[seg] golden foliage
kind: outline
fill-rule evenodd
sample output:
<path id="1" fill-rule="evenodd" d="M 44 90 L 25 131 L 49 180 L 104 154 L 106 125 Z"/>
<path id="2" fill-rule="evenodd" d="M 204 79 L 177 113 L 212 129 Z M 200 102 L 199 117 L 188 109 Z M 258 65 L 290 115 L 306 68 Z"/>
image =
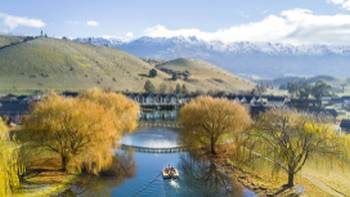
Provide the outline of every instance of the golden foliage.
<path id="1" fill-rule="evenodd" d="M 8 136 L 8 129 L 6 125 L 2 120 L 0 116 L 0 140 L 7 140 Z"/>
<path id="2" fill-rule="evenodd" d="M 219 142 L 225 143 L 225 142 L 238 134 L 248 128 L 251 122 L 250 116 L 245 107 L 238 103 L 230 101 L 226 99 L 218 99 L 210 97 L 200 97 L 193 100 L 180 109 L 180 122 L 183 127 L 181 134 L 181 138 L 184 144 L 197 148 L 208 148 L 212 154 L 216 154 L 216 147 Z"/>
<path id="3" fill-rule="evenodd" d="M 3 138 L 0 138 L 0 196 L 9 196 L 13 190 L 20 186 L 19 175 L 17 174 L 22 173 L 23 169 L 23 166 L 19 164 L 18 154 L 18 150 L 15 144 L 8 140 L 8 131 L 6 127 L 6 126 L 0 118 L 0 131 L 2 135 Z"/>
<path id="4" fill-rule="evenodd" d="M 129 118 L 135 115 L 129 110 L 130 106 L 124 96 L 111 93 L 103 93 L 95 90 L 89 92 L 78 98 L 65 98 L 56 94 L 52 93 L 45 99 L 35 105 L 31 114 L 25 118 L 23 127 L 25 134 L 24 138 L 33 144 L 33 147 L 46 147 L 47 149 L 60 155 L 62 162 L 62 169 L 66 170 L 84 170 L 93 174 L 97 174 L 101 171 L 106 169 L 112 164 L 113 156 L 112 148 L 122 133 L 121 130 L 126 128 L 130 129 L 135 125 L 136 119 Z"/>
<path id="5" fill-rule="evenodd" d="M 262 114 L 258 119 L 255 126 L 255 129 L 252 134 L 252 144 L 254 144 L 255 151 L 261 153 L 266 157 L 272 159 L 275 163 L 276 168 L 282 169 L 288 173 L 288 186 L 294 186 L 294 177 L 303 167 L 310 157 L 318 154 L 324 157 L 329 156 L 329 158 L 336 158 L 343 152 L 344 148 L 341 142 L 343 138 L 337 134 L 331 124 L 323 117 L 318 117 L 306 114 L 302 114 L 290 109 L 273 109 Z"/>
<path id="6" fill-rule="evenodd" d="M 123 132 L 126 131 L 130 131 L 134 130 L 137 126 L 137 122 L 140 109 L 138 104 L 132 100 L 124 96 L 124 95 L 111 92 L 103 92 L 97 89 L 93 89 L 83 92 L 80 96 L 81 99 L 86 99 L 95 102 L 99 103 L 101 105 L 107 110 L 111 111 L 114 115 L 113 121 L 118 130 Z"/>

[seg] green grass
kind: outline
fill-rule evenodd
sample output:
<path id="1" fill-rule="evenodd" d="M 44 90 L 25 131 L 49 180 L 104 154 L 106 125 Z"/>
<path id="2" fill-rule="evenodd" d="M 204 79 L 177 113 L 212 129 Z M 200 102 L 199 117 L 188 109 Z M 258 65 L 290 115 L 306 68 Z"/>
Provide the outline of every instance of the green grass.
<path id="1" fill-rule="evenodd" d="M 80 44 L 72 41 L 49 38 L 38 38 L 33 40 L 1 49 L 0 50 L 0 93 L 25 93 L 38 90 L 42 91 L 59 90 L 82 90 L 88 88 L 96 87 L 107 89 L 123 91 L 127 90 L 132 91 L 143 91 L 143 87 L 146 80 L 150 79 L 157 88 L 162 82 L 174 87 L 178 83 L 185 83 L 190 90 L 202 90 L 207 91 L 211 89 L 230 90 L 244 90 L 251 87 L 250 83 L 217 68 L 213 66 L 208 69 L 205 65 L 209 63 L 200 63 L 195 69 L 201 72 L 193 72 L 193 78 L 197 80 L 190 82 L 180 81 L 170 81 L 168 74 L 159 71 L 157 77 L 151 79 L 147 77 L 148 73 L 154 66 L 136 57 L 119 50 L 105 47 L 99 47 L 87 44 Z M 18 39 L 9 37 L 0 41 L 0 44 L 10 42 L 9 39 Z M 225 79 L 225 83 L 214 82 L 212 78 Z"/>
<path id="2" fill-rule="evenodd" d="M 12 43 L 16 43 L 24 39 L 21 37 L 16 36 L 12 36 L 0 35 L 0 47 L 6 46 L 12 44 Z"/>

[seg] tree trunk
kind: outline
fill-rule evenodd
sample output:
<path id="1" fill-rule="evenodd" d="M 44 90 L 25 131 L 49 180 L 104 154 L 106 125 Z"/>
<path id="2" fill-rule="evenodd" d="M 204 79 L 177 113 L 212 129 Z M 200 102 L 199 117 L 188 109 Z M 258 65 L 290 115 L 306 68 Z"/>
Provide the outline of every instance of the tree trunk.
<path id="1" fill-rule="evenodd" d="M 61 167 L 64 172 L 67 170 L 68 158 L 67 156 L 63 155 L 61 155 Z"/>
<path id="2" fill-rule="evenodd" d="M 294 172 L 290 171 L 288 173 L 288 182 L 287 186 L 289 187 L 293 187 L 294 185 L 294 176 L 295 176 Z"/>
<path id="3" fill-rule="evenodd" d="M 212 155 L 216 155 L 216 147 L 215 144 L 216 146 L 214 138 L 212 136 L 210 141 L 211 149 L 211 153 Z"/>

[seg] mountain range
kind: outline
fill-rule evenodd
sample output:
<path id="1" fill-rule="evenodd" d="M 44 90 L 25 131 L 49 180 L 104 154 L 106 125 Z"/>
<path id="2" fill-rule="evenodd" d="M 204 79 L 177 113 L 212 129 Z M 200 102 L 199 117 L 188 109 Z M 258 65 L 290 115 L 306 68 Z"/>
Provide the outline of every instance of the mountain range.
<path id="1" fill-rule="evenodd" d="M 346 42 L 343 46 L 337 45 L 296 45 L 276 43 L 263 43 L 241 42 L 232 43 L 228 44 L 217 41 L 208 42 L 200 40 L 195 37 L 181 37 L 163 38 L 141 37 L 133 40 L 125 41 L 116 39 L 94 38 L 77 38 L 75 41 L 97 45 L 118 48 L 139 57 L 169 60 L 180 57 L 200 59 L 213 63 L 227 70 L 250 79 L 267 79 L 291 76 L 308 77 L 320 75 L 329 75 L 335 77 L 350 77 L 350 45 L 346 45 Z"/>

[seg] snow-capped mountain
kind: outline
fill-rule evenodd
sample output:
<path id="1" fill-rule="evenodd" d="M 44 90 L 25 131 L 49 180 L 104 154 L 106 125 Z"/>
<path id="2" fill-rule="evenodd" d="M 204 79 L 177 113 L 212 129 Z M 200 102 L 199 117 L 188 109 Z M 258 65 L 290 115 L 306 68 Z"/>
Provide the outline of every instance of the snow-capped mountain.
<path id="1" fill-rule="evenodd" d="M 76 39 L 76 41 L 98 45 L 108 46 L 121 49 L 125 51 L 141 57 L 163 59 L 172 59 L 180 57 L 187 57 L 201 59 L 211 62 L 231 71 L 246 77 L 252 76 L 266 78 L 272 78 L 284 76 L 303 76 L 330 75 L 338 77 L 350 77 L 350 45 L 339 46 L 327 45 L 296 45 L 276 43 L 262 43 L 240 42 L 228 44 L 217 41 L 207 42 L 200 40 L 195 37 L 152 38 L 150 37 L 143 37 L 127 42 L 115 39 L 91 38 Z"/>

